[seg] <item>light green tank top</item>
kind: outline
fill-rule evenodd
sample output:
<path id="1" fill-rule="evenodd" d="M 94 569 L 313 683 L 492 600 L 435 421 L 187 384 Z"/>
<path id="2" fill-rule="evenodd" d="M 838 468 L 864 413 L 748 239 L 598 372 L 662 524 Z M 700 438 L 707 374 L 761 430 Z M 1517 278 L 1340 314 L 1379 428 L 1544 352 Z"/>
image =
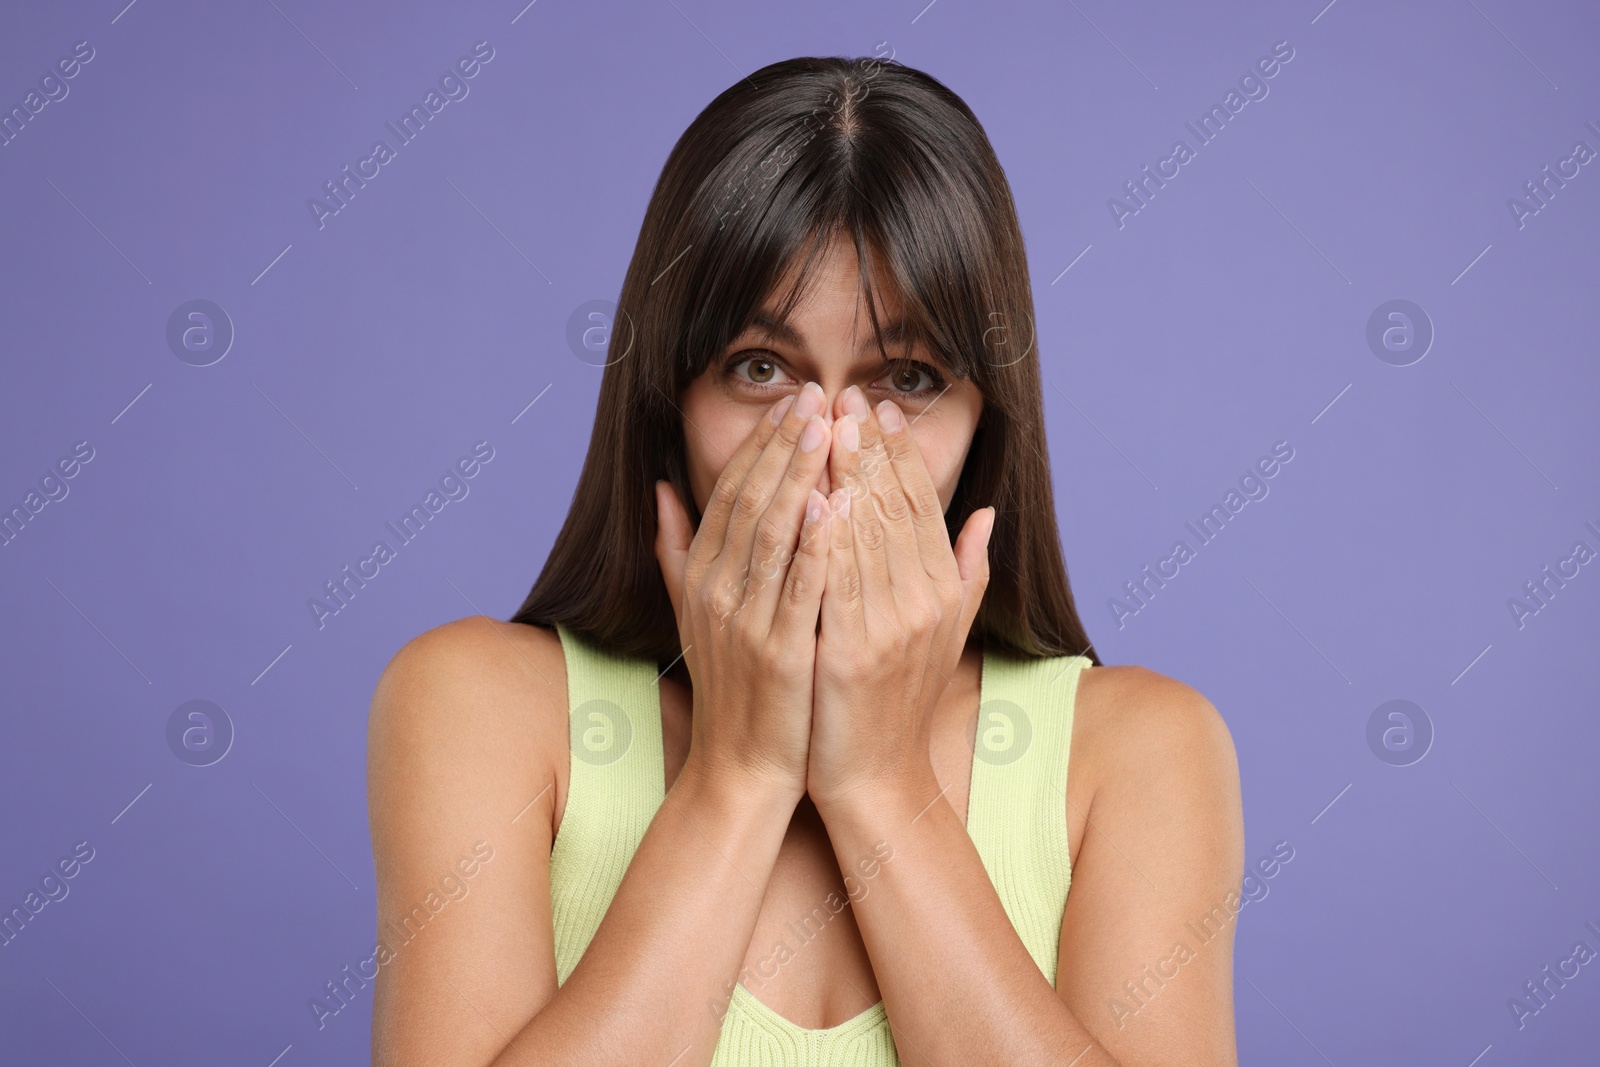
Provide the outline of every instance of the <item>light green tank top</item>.
<path id="1" fill-rule="evenodd" d="M 1091 662 L 1083 655 L 1023 660 L 984 653 L 979 712 L 966 827 L 1011 922 L 1044 975 L 1055 985 L 1060 927 L 1071 877 L 1064 795 L 1078 676 Z M 571 746 L 569 794 L 551 856 L 551 894 L 558 984 L 566 982 L 591 941 L 642 838 L 664 798 L 665 777 L 656 665 L 645 660 L 616 656 L 558 624 L 567 671 Z M 741 984 L 736 984 L 723 1020 L 711 1067 L 897 1067 L 899 1062 L 883 1001 L 835 1026 L 819 1030 L 800 1027 L 770 1009 Z"/>

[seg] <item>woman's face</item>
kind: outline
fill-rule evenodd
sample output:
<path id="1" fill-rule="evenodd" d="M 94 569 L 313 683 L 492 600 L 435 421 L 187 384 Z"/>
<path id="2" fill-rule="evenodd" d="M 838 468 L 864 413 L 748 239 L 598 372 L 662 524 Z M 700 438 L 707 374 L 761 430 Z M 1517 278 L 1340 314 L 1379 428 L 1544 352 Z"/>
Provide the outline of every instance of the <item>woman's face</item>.
<path id="1" fill-rule="evenodd" d="M 886 367 L 877 349 L 864 299 L 858 298 L 858 272 L 853 246 L 843 238 L 832 244 L 817 269 L 815 288 L 789 316 L 794 337 L 768 339 L 755 328 L 735 340 L 683 393 L 682 406 L 691 490 L 701 515 L 726 463 L 776 401 L 815 380 L 827 398 L 823 415 L 830 423 L 845 413 L 841 399 L 849 386 L 861 389 L 870 409 L 887 397 L 901 408 L 943 508 L 948 508 L 982 409 L 982 397 L 977 385 L 957 379 L 920 342 L 904 351 L 889 328 L 898 322 L 899 307 L 885 295 L 877 306 L 892 364 Z M 825 466 L 817 487 L 825 496 L 832 489 Z"/>

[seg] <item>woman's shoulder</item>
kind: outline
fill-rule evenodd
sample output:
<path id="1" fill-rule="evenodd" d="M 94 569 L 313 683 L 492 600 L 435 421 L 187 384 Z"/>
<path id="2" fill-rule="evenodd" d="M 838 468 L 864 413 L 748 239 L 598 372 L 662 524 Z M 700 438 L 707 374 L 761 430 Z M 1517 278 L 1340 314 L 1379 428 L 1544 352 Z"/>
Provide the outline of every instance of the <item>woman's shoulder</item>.
<path id="1" fill-rule="evenodd" d="M 387 663 L 376 685 L 368 720 L 369 758 L 374 769 L 388 768 L 399 774 L 440 772 L 462 782 L 515 779 L 519 789 L 534 778 L 548 783 L 566 749 L 566 675 L 560 641 L 554 629 L 500 621 L 484 616 L 470 616 L 431 628 L 406 642 Z"/>
<path id="2" fill-rule="evenodd" d="M 1237 779 L 1236 756 L 1230 732 L 1220 712 L 1203 694 L 1181 681 L 1138 665 L 1086 666 L 1079 675 L 1074 711 L 1073 750 L 1097 784 L 1114 783 L 1136 790 L 1144 782 L 1186 771 L 1210 780 Z"/>
<path id="3" fill-rule="evenodd" d="M 379 679 L 379 694 L 407 697 L 425 693 L 432 696 L 449 695 L 451 705 L 465 704 L 461 697 L 485 698 L 488 711 L 509 703 L 553 705 L 565 712 L 565 666 L 559 637 L 553 628 L 505 622 L 478 614 L 442 624 L 411 638 L 393 655 Z"/>

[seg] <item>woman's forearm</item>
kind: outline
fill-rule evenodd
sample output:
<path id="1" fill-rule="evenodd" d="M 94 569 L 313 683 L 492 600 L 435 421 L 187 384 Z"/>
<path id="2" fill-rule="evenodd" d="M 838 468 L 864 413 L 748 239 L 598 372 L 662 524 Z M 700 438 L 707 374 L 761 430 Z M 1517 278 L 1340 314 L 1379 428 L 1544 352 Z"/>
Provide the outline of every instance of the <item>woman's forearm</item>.
<path id="1" fill-rule="evenodd" d="M 882 865 L 853 910 L 894 1030 L 902 1061 L 907 1064 L 1007 1063 L 1020 1065 L 1073 1063 L 1074 1067 L 1116 1067 L 1116 1062 L 1078 1021 L 1040 971 L 1010 921 L 971 838 L 931 775 L 921 785 L 883 789 L 820 809 L 842 869 L 881 841 L 893 849 L 893 862 Z"/>
<path id="2" fill-rule="evenodd" d="M 546 1064 L 587 1063 L 705 1065 L 710 1061 L 734 982 L 746 952 L 774 864 L 798 799 L 790 793 L 687 767 L 679 775 L 643 837 L 596 934 L 568 980 L 488 1067 L 541 1067 Z"/>

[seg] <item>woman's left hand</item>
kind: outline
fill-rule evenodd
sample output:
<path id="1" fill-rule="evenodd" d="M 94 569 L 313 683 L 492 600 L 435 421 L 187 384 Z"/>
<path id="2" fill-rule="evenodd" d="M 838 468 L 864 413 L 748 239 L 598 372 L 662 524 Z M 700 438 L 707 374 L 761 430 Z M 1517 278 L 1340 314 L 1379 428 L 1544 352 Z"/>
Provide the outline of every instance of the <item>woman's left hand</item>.
<path id="1" fill-rule="evenodd" d="M 995 513 L 991 506 L 971 514 L 952 548 L 941 503 L 901 410 L 890 400 L 881 401 L 874 416 L 858 388 L 851 388 L 841 400 L 847 413 L 834 423 L 829 458 L 833 516 L 827 578 L 821 604 L 813 690 L 813 716 L 806 789 L 819 809 L 887 789 L 937 789 L 929 752 L 933 712 L 957 666 L 989 578 L 988 543 Z"/>

